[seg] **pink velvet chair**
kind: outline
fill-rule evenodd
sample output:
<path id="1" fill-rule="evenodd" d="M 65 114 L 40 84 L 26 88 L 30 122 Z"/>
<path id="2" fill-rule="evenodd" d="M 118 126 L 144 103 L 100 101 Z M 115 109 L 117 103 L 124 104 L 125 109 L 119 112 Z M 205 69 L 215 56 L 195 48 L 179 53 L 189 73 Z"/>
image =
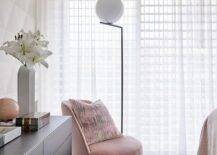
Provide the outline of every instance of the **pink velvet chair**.
<path id="1" fill-rule="evenodd" d="M 123 136 L 120 138 L 116 138 L 111 140 L 107 140 L 103 142 L 93 144 L 88 146 L 85 140 L 84 136 L 76 118 L 72 110 L 71 102 L 65 101 L 63 102 L 62 103 L 62 111 L 63 115 L 72 116 L 72 125 L 73 123 L 72 130 L 72 155 L 142 155 L 142 147 L 141 143 L 137 140 L 131 137 L 127 136 Z"/>

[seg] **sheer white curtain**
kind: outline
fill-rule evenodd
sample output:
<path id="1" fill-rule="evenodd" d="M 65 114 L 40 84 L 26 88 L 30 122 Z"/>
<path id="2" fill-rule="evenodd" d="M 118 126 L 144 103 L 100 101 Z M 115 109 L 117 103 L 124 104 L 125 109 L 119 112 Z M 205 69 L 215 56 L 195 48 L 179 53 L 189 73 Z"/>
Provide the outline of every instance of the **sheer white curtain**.
<path id="1" fill-rule="evenodd" d="M 154 154 L 167 155 L 191 155 L 196 153 L 201 126 L 206 114 L 216 107 L 216 99 L 217 95 L 216 88 L 217 81 L 216 72 L 216 67 L 217 59 L 216 55 L 217 35 L 217 0 L 141 0 L 141 35 L 140 68 L 140 100 L 139 104 L 141 117 L 140 121 L 142 137 L 145 152 Z"/>
<path id="2" fill-rule="evenodd" d="M 38 105 L 40 111 L 50 111 L 54 114 L 60 114 L 60 104 L 62 100 L 73 98 L 78 98 L 94 100 L 101 99 L 106 104 L 113 116 L 117 124 L 120 125 L 120 92 L 121 88 L 120 69 L 120 53 L 120 30 L 118 29 L 99 24 L 99 20 L 95 13 L 96 0 L 37 0 L 37 20 L 38 22 L 37 27 L 44 32 L 50 41 L 50 47 L 54 53 L 49 60 L 50 66 L 48 70 L 41 68 L 39 70 L 37 90 L 38 94 Z M 125 14 L 119 24 L 124 25 L 125 37 L 125 99 L 126 113 L 136 110 L 127 109 L 129 102 L 135 102 L 136 92 L 136 68 L 137 44 L 135 44 L 136 36 L 136 27 L 138 22 L 136 8 L 137 3 L 133 0 L 125 0 Z"/>
<path id="3" fill-rule="evenodd" d="M 124 129 L 125 133 L 140 139 L 143 144 L 144 155 L 191 155 L 196 154 L 202 123 L 208 113 L 216 107 L 217 81 L 216 69 L 217 61 L 216 53 L 217 43 L 217 0 L 124 0 L 125 10 L 125 14 L 119 24 L 124 26 L 125 32 L 125 51 L 125 74 Z M 38 14 L 37 18 L 38 22 L 37 27 L 43 30 L 47 35 L 51 43 L 51 47 L 54 53 L 49 62 L 51 67 L 47 70 L 39 68 L 38 83 L 37 87 L 39 106 L 39 111 L 50 111 L 54 114 L 60 114 L 60 102 L 65 99 L 72 98 L 83 98 L 93 100 L 100 98 L 104 101 L 118 125 L 120 124 L 120 35 L 118 30 L 100 24 L 94 9 L 96 0 L 38 0 Z"/>

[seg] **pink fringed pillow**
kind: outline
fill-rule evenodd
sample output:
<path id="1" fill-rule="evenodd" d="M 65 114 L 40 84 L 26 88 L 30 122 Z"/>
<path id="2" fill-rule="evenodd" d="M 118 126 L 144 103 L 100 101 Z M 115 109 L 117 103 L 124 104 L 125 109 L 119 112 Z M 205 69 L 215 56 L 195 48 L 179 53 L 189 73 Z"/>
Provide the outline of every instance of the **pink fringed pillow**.
<path id="1" fill-rule="evenodd" d="M 88 145 L 100 142 L 111 139 L 120 137 L 122 135 L 121 134 L 116 127 L 113 120 L 104 104 L 99 100 L 94 103 L 91 103 L 80 100 L 72 100 L 71 98 L 70 102 L 72 103 L 72 109 L 79 124 L 83 133 L 85 138 Z"/>

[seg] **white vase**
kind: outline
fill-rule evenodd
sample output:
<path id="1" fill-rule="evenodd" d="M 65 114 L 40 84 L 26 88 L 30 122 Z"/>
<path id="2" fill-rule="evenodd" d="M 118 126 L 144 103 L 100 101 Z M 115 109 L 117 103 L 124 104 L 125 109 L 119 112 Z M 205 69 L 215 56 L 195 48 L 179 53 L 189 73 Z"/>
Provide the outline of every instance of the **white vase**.
<path id="1" fill-rule="evenodd" d="M 34 112 L 35 112 L 35 72 L 34 68 L 29 68 L 23 65 L 24 66 L 21 66 L 18 72 L 18 103 L 20 107 L 20 114 L 28 114 Z"/>

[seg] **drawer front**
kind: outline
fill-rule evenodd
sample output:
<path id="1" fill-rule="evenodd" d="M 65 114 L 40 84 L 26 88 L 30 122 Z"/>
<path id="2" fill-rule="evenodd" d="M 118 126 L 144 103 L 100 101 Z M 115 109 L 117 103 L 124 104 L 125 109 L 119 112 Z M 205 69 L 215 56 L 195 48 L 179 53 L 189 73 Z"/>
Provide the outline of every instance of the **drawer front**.
<path id="1" fill-rule="evenodd" d="M 68 137 L 72 138 L 71 137 L 71 131 L 72 123 L 71 119 L 69 119 L 60 126 L 45 139 L 44 144 L 44 155 L 52 155 L 56 153 L 59 149 L 65 142 Z"/>
<path id="2" fill-rule="evenodd" d="M 72 147 L 72 139 L 71 135 L 65 140 L 64 144 L 61 144 L 63 145 L 59 148 L 55 154 L 56 155 L 71 155 L 72 153 L 72 149 L 71 151 Z"/>

